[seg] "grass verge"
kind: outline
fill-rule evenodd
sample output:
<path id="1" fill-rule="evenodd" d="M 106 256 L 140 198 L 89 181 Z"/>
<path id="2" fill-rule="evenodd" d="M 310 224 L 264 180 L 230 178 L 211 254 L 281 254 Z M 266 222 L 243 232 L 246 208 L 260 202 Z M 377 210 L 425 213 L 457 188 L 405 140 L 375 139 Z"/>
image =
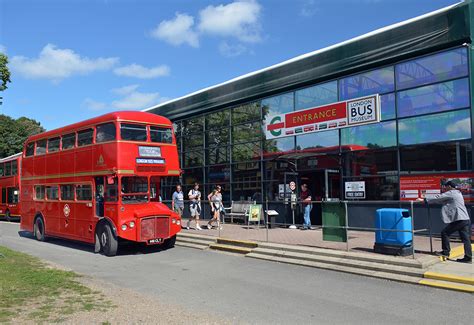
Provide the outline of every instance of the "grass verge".
<path id="1" fill-rule="evenodd" d="M 73 272 L 61 270 L 50 267 L 35 257 L 0 246 L 0 323 L 25 320 L 30 320 L 38 323 L 49 322 L 60 322 L 65 320 L 76 312 L 82 311 L 101 310 L 105 311 L 114 307 L 100 292 L 94 291 L 78 282 L 79 275 Z"/>

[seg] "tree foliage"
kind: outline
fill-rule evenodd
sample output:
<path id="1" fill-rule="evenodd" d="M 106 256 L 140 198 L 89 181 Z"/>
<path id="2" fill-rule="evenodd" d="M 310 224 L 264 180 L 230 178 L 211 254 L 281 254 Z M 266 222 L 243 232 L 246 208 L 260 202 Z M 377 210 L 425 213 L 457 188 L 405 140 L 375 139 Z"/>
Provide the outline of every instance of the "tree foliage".
<path id="1" fill-rule="evenodd" d="M 11 82 L 10 77 L 10 72 L 7 65 L 8 64 L 8 60 L 7 56 L 1 53 L 0 54 L 0 91 L 4 91 L 7 87 L 7 83 Z"/>
<path id="2" fill-rule="evenodd" d="M 0 117 L 0 159 L 22 151 L 24 143 L 29 136 L 46 131 L 37 120 L 21 117 L 16 120 L 8 116 L 1 114 Z"/>

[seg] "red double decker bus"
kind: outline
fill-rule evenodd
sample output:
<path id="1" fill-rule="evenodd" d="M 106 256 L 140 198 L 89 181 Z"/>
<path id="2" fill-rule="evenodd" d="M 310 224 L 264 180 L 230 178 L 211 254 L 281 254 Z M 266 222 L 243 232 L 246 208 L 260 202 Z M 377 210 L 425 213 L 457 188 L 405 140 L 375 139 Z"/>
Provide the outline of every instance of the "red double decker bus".
<path id="1" fill-rule="evenodd" d="M 179 216 L 159 201 L 160 181 L 162 177 L 175 176 L 181 174 L 176 144 L 171 122 L 167 118 L 144 112 L 115 112 L 31 137 L 25 143 L 22 162 L 21 190 L 21 228 L 34 234 L 37 240 L 43 241 L 47 236 L 58 237 L 95 244 L 95 251 L 110 256 L 116 255 L 119 240 L 174 246 L 176 235 L 181 229 Z"/>
<path id="2" fill-rule="evenodd" d="M 19 201 L 20 189 L 20 169 L 22 154 L 20 153 L 1 159 L 0 160 L 0 191 L 1 195 L 0 200 L 0 216 L 5 218 L 8 221 L 14 218 L 20 218 L 20 205 Z"/>

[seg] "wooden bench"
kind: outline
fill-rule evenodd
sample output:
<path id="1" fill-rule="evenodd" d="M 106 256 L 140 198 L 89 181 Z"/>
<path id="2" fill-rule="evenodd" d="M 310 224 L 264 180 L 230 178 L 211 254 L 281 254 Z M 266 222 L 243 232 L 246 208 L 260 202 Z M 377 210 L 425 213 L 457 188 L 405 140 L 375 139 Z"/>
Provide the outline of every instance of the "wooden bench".
<path id="1" fill-rule="evenodd" d="M 234 219 L 237 219 L 242 220 L 243 223 L 246 223 L 248 219 L 249 209 L 250 211 L 250 205 L 254 204 L 254 202 L 252 201 L 232 201 L 231 203 L 231 207 L 225 208 L 224 206 L 225 212 L 225 217 L 223 218 L 230 218 L 230 222 L 233 223 Z"/>

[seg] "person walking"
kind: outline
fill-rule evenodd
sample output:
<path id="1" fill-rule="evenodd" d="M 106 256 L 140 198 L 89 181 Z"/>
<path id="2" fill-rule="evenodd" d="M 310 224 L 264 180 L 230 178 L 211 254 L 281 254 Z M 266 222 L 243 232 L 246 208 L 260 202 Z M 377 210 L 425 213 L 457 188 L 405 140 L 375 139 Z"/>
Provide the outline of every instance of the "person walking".
<path id="1" fill-rule="evenodd" d="M 194 220 L 196 225 L 196 229 L 198 230 L 202 230 L 202 229 L 199 224 L 199 220 L 201 211 L 201 193 L 199 190 L 199 185 L 196 181 L 196 183 L 194 183 L 194 188 L 189 191 L 188 196 L 189 200 L 191 201 L 190 204 L 190 210 L 191 218 L 188 220 L 186 229 L 187 228 L 189 231 L 191 221 Z"/>
<path id="2" fill-rule="evenodd" d="M 424 199 L 425 203 L 430 204 L 437 203 L 442 204 L 441 214 L 443 222 L 448 225 L 441 231 L 442 245 L 442 251 L 436 253 L 436 255 L 447 257 L 450 255 L 450 237 L 453 233 L 458 232 L 464 245 L 464 257 L 460 259 L 457 259 L 457 262 L 466 263 L 472 263 L 472 249 L 470 235 L 470 218 L 467 211 L 462 194 L 459 190 L 456 189 L 456 185 L 452 180 L 445 183 L 447 191 L 439 195 L 435 198 L 428 199 Z"/>
<path id="3" fill-rule="evenodd" d="M 222 201 L 221 186 L 217 185 L 213 191 L 208 195 L 208 200 L 210 204 L 212 215 L 213 213 L 213 218 L 208 222 L 207 227 L 208 229 L 212 229 L 212 224 L 213 222 L 217 222 L 217 228 L 222 229 L 221 225 L 220 224 L 220 215 L 223 208 Z"/>
<path id="4" fill-rule="evenodd" d="M 312 198 L 312 194 L 308 188 L 308 185 L 304 182 L 301 186 L 300 200 L 301 200 L 304 211 L 304 221 L 303 225 L 302 230 L 305 230 L 312 229 L 311 224 L 310 215 L 312 208 L 312 204 L 311 202 Z"/>
<path id="5" fill-rule="evenodd" d="M 176 185 L 176 189 L 172 196 L 172 210 L 177 213 L 181 218 L 184 210 L 184 195 L 182 191 L 181 185 L 177 184 L 179 185 Z"/>

